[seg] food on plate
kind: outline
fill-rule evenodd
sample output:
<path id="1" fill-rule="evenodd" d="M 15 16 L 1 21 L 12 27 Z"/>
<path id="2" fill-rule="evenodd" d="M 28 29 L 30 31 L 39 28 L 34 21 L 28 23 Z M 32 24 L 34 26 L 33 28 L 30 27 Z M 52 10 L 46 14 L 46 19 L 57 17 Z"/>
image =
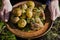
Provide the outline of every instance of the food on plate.
<path id="1" fill-rule="evenodd" d="M 24 9 L 22 9 L 22 13 L 26 13 L 26 10 Z"/>
<path id="2" fill-rule="evenodd" d="M 45 19 L 44 9 L 40 6 L 36 6 L 34 2 L 32 1 L 28 1 L 24 4 L 22 4 L 14 8 L 13 8 L 11 16 L 10 14 L 10 19 L 14 26 L 15 24 L 17 27 L 18 28 L 23 31 L 36 31 L 42 29 L 44 27 Z M 42 21 L 42 19 L 43 19 L 43 20 Z"/>

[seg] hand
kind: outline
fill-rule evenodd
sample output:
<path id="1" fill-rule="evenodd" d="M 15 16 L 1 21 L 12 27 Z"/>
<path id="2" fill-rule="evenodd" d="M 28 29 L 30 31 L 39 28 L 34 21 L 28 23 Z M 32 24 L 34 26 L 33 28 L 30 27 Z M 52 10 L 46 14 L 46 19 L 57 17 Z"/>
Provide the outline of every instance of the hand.
<path id="1" fill-rule="evenodd" d="M 12 9 L 12 4 L 11 6 L 10 0 L 2 0 L 3 5 L 2 3 L 2 9 L 0 11 L 0 16 L 2 20 L 2 21 L 7 22 L 9 18 L 9 13 Z"/>
<path id="2" fill-rule="evenodd" d="M 51 13 L 51 18 L 53 21 L 58 17 L 60 16 L 60 12 L 59 7 L 58 0 L 54 0 L 50 2 L 52 3 L 49 4 L 49 9 Z"/>

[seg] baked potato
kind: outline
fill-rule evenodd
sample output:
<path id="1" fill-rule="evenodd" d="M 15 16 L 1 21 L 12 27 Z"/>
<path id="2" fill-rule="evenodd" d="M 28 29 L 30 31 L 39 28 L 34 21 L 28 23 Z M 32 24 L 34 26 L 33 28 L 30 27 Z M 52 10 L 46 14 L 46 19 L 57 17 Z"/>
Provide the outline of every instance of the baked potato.
<path id="1" fill-rule="evenodd" d="M 27 23 L 25 19 L 20 19 L 18 22 L 18 27 L 20 28 L 24 28 L 25 27 Z"/>
<path id="2" fill-rule="evenodd" d="M 12 12 L 15 16 L 21 16 L 22 14 L 22 10 L 19 8 L 14 8 Z"/>
<path id="3" fill-rule="evenodd" d="M 17 17 L 11 16 L 11 19 L 12 23 L 17 23 L 19 21 L 19 17 Z"/>
<path id="4" fill-rule="evenodd" d="M 27 9 L 26 14 L 27 17 L 30 18 L 34 15 L 33 14 L 31 10 L 29 9 Z"/>
<path id="5" fill-rule="evenodd" d="M 28 1 L 27 4 L 28 8 L 34 9 L 33 8 L 35 7 L 35 3 L 32 1 Z"/>

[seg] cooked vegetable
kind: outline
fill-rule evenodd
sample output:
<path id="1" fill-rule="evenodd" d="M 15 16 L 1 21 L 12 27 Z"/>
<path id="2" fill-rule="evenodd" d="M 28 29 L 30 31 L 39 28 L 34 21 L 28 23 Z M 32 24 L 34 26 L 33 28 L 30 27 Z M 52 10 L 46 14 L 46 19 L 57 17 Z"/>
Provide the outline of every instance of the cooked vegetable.
<path id="1" fill-rule="evenodd" d="M 31 19 L 27 18 L 27 23 L 30 23 L 31 21 Z"/>
<path id="2" fill-rule="evenodd" d="M 27 23 L 25 19 L 20 19 L 18 22 L 18 27 L 20 28 L 24 28 L 25 27 Z"/>
<path id="3" fill-rule="evenodd" d="M 21 16 L 22 14 L 22 10 L 20 8 L 16 8 L 13 10 L 13 14 L 16 16 Z"/>
<path id="4" fill-rule="evenodd" d="M 22 9 L 27 9 L 27 5 L 25 4 L 23 4 L 22 7 Z"/>
<path id="5" fill-rule="evenodd" d="M 35 7 L 35 3 L 32 1 L 28 1 L 27 4 L 28 7 L 32 9 Z"/>
<path id="6" fill-rule="evenodd" d="M 19 17 L 11 17 L 12 24 L 13 23 L 17 23 L 19 21 Z"/>
<path id="7" fill-rule="evenodd" d="M 42 28 L 40 24 L 36 23 L 31 23 L 31 29 L 35 31 L 41 29 Z"/>
<path id="8" fill-rule="evenodd" d="M 23 14 L 23 16 L 22 14 L 20 18 L 25 19 L 26 18 L 26 14 Z"/>
<path id="9" fill-rule="evenodd" d="M 29 9 L 27 9 L 26 14 L 27 17 L 30 18 L 33 16 L 32 11 Z"/>
<path id="10" fill-rule="evenodd" d="M 39 27 L 43 27 L 43 24 L 41 20 L 39 19 L 41 18 L 35 18 L 36 23 L 37 23 L 41 26 Z"/>
<path id="11" fill-rule="evenodd" d="M 40 11 L 40 15 L 45 21 L 45 16 L 44 11 L 41 7 L 39 7 Z"/>
<path id="12" fill-rule="evenodd" d="M 35 19 L 33 19 L 33 22 L 31 22 L 31 28 L 32 30 L 39 30 L 40 28 L 44 27 L 44 25 L 43 25 L 42 21 L 40 20 L 40 18 L 35 18 Z M 34 22 L 35 21 L 35 22 Z"/>
<path id="13" fill-rule="evenodd" d="M 22 13 L 26 13 L 26 10 L 24 9 L 22 9 Z"/>

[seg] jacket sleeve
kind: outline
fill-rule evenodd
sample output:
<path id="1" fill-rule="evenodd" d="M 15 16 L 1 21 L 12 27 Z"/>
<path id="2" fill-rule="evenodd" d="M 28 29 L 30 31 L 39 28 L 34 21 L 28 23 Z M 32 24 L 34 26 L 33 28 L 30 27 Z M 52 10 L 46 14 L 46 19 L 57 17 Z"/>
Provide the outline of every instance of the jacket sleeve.
<path id="1" fill-rule="evenodd" d="M 47 6 L 50 4 L 51 0 L 47 0 L 46 3 Z"/>

